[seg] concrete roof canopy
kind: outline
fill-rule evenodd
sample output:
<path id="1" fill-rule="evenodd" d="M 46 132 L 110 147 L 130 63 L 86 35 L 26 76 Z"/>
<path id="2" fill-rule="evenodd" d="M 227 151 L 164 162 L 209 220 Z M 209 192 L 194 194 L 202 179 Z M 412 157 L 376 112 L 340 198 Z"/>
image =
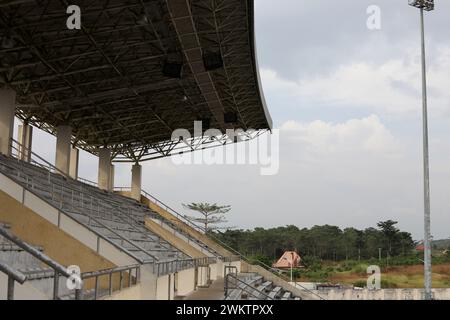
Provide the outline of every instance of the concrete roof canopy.
<path id="1" fill-rule="evenodd" d="M 58 125 L 70 125 L 73 130 L 73 144 L 96 155 L 99 147 L 111 147 L 115 161 L 144 161 L 183 152 L 235 142 L 226 135 L 226 129 L 244 129 L 243 140 L 251 139 L 271 129 L 272 122 L 265 103 L 259 77 L 254 38 L 254 15 L 253 0 L 127 0 L 71 1 L 69 5 L 78 5 L 81 10 L 81 30 L 69 30 L 66 26 L 68 1 L 63 0 L 10 0 L 0 2 L 0 86 L 11 86 L 17 93 L 16 116 L 54 135 Z M 203 129 L 216 128 L 223 134 L 215 139 L 194 133 L 194 121 L 202 121 Z M 187 129 L 193 138 L 187 142 L 172 138 L 173 131 L 180 128 Z"/>

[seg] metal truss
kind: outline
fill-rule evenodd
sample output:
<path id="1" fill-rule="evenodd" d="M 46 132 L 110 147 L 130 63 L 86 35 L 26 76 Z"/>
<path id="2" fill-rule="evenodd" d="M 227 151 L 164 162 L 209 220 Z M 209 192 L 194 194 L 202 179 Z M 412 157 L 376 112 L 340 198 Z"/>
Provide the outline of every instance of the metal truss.
<path id="1" fill-rule="evenodd" d="M 140 147 L 134 150 L 133 154 L 122 154 L 115 157 L 114 162 L 130 162 L 130 159 L 141 162 L 167 157 L 174 155 L 180 155 L 189 152 L 199 151 L 219 147 L 223 147 L 229 144 L 247 142 L 257 138 L 266 133 L 270 133 L 270 130 L 266 129 L 260 130 L 237 131 L 233 136 L 225 134 L 218 136 L 207 136 L 195 137 L 187 139 L 171 140 L 157 144 L 152 146 Z M 138 157 L 135 156 L 136 152 L 139 153 Z"/>
<path id="2" fill-rule="evenodd" d="M 70 30 L 66 28 L 68 0 L 9 0 L 0 2 L 0 86 L 11 86 L 17 93 L 17 117 L 54 135 L 58 125 L 71 125 L 73 129 L 73 144 L 95 155 L 99 147 L 110 147 L 118 160 L 141 161 L 199 149 L 193 147 L 199 141 L 209 147 L 212 143 L 201 139 L 189 147 L 180 149 L 180 142 L 171 140 L 172 131 L 182 127 L 193 133 L 195 120 L 210 119 L 210 127 L 219 129 L 225 134 L 226 129 L 253 129 L 265 131 L 272 127 L 259 83 L 253 32 L 253 0 L 74 0 L 69 3 L 80 6 L 82 15 L 82 30 Z M 202 52 L 219 52 L 222 56 L 225 67 L 204 73 L 208 76 L 220 103 L 220 110 L 212 108 L 209 96 L 200 85 L 197 74 L 191 65 L 202 61 L 187 61 L 185 39 L 181 39 L 173 13 L 188 5 L 194 28 L 194 34 Z M 182 79 L 164 77 L 162 67 L 167 60 L 183 63 Z M 222 114 L 230 111 L 238 114 L 238 123 L 224 125 Z"/>

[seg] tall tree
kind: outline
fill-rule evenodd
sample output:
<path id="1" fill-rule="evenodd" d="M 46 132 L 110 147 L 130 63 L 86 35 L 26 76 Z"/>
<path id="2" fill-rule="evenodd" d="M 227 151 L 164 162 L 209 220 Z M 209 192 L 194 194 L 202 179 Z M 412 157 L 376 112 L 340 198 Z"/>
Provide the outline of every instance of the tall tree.
<path id="1" fill-rule="evenodd" d="M 376 224 L 379 227 L 383 234 L 385 238 L 387 243 L 387 248 L 390 255 L 392 252 L 394 241 L 397 240 L 397 237 L 400 231 L 394 226 L 399 222 L 391 220 L 386 220 L 388 221 L 382 221 Z"/>
<path id="2" fill-rule="evenodd" d="M 202 203 L 191 203 L 182 205 L 186 208 L 197 212 L 202 216 L 200 217 L 184 216 L 189 220 L 194 222 L 198 222 L 203 224 L 205 233 L 215 230 L 222 229 L 216 225 L 227 222 L 225 215 L 227 213 L 231 210 L 231 206 L 220 206 L 216 204 Z"/>

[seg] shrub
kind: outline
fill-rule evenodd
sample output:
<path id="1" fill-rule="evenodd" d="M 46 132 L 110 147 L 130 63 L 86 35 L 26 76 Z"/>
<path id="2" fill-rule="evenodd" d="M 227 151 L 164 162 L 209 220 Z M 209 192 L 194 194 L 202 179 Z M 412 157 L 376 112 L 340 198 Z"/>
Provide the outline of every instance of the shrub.
<path id="1" fill-rule="evenodd" d="M 363 280 L 359 280 L 353 283 L 354 288 L 355 287 L 365 288 L 367 286 L 367 282 Z"/>

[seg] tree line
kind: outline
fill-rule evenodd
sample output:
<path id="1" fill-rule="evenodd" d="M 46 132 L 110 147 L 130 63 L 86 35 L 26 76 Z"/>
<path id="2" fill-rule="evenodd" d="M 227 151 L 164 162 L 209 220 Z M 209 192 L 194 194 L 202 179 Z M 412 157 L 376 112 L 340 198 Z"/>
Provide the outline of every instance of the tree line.
<path id="1" fill-rule="evenodd" d="M 342 229 L 336 226 L 326 225 L 300 229 L 293 225 L 268 229 L 258 228 L 251 230 L 228 230 L 224 232 L 215 232 L 215 236 L 233 248 L 245 255 L 252 256 L 261 256 L 264 260 L 272 262 L 280 257 L 286 250 L 296 250 L 303 258 L 312 257 L 324 260 L 333 260 L 337 261 L 353 259 L 364 259 L 379 258 L 380 254 L 384 258 L 410 254 L 416 245 L 412 238 L 410 233 L 399 230 L 396 226 L 396 221 L 389 220 L 379 222 L 376 227 L 372 227 L 361 230 L 354 228 L 348 228 Z"/>

